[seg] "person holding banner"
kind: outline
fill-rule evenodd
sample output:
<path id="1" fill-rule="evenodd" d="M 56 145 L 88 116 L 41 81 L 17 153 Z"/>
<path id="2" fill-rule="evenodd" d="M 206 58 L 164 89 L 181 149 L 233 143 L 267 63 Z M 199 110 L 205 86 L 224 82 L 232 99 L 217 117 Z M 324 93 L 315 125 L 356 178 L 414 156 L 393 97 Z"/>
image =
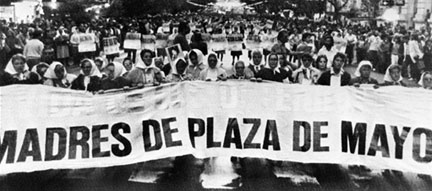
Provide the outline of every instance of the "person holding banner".
<path id="1" fill-rule="evenodd" d="M 132 86 L 146 86 L 159 85 L 162 81 L 162 77 L 160 69 L 155 66 L 154 59 L 154 54 L 151 50 L 145 49 L 141 51 L 140 55 L 142 62 L 138 62 L 135 68 L 128 74 L 126 78 L 132 82 Z"/>
<path id="2" fill-rule="evenodd" d="M 371 71 L 372 73 L 372 66 L 373 68 L 372 62 L 364 60 L 366 61 L 361 61 L 358 66 L 357 69 L 354 74 L 356 77 L 357 78 L 353 78 L 350 83 L 351 84 L 358 87 L 362 84 L 371 84 L 378 85 L 378 81 L 370 77 Z"/>
<path id="3" fill-rule="evenodd" d="M 326 56 L 324 55 L 319 55 L 316 59 L 314 65 L 314 67 L 318 69 L 319 71 L 320 69 L 320 75 L 326 71 L 327 71 L 328 60 Z"/>
<path id="4" fill-rule="evenodd" d="M 171 67 L 172 69 L 171 73 L 166 77 L 166 81 L 169 82 L 175 82 L 188 81 L 192 79 L 193 78 L 192 75 L 186 73 L 186 69 L 188 65 L 185 59 L 181 57 L 179 58 L 178 58 L 173 62 Z"/>
<path id="5" fill-rule="evenodd" d="M 304 85 L 314 85 L 318 79 L 319 76 L 321 72 L 317 69 L 312 66 L 313 60 L 313 59 L 312 55 L 308 54 L 304 54 L 301 58 L 301 64 L 300 68 L 299 68 L 293 72 L 293 81 L 294 83 L 298 83 Z"/>
<path id="6" fill-rule="evenodd" d="M 385 74 L 384 77 L 384 83 L 380 85 L 385 86 L 401 86 L 406 87 L 407 85 L 404 81 L 403 83 L 403 78 L 401 74 L 402 70 L 401 66 L 397 65 L 390 65 L 387 69 Z"/>
<path id="7" fill-rule="evenodd" d="M 4 72 L 0 77 L 0 81 L 2 81 L 0 85 L 23 84 L 36 84 L 39 82 L 37 74 L 33 73 L 29 71 L 29 67 L 27 66 L 25 57 L 21 54 L 15 54 L 10 60 L 6 66 Z"/>
<path id="8" fill-rule="evenodd" d="M 192 76 L 192 79 L 195 80 L 199 79 L 200 73 L 200 72 L 206 68 L 206 67 L 204 64 L 204 56 L 202 52 L 200 50 L 196 49 L 192 49 L 188 54 L 189 64 L 186 70 L 186 73 Z"/>
<path id="9" fill-rule="evenodd" d="M 37 75 L 38 77 L 38 84 L 43 84 L 46 79 L 44 76 L 45 73 L 49 67 L 48 63 L 42 62 L 40 63 L 33 67 L 34 68 L 30 71 L 33 73 Z"/>
<path id="10" fill-rule="evenodd" d="M 49 67 L 47 71 L 45 72 L 44 77 L 48 79 L 44 82 L 44 85 L 63 88 L 70 88 L 71 84 L 76 78 L 76 76 L 71 74 L 68 74 L 65 67 L 59 62 L 54 61 Z"/>
<path id="11" fill-rule="evenodd" d="M 263 57 L 263 55 L 259 49 L 254 49 L 256 50 L 253 50 L 251 54 L 252 54 L 252 61 L 247 68 L 247 70 L 251 71 L 253 74 L 253 76 L 257 76 L 258 72 L 262 69 L 264 68 L 265 64 Z"/>
<path id="12" fill-rule="evenodd" d="M 420 81 L 418 83 L 420 86 L 421 87 L 425 89 L 431 90 L 432 88 L 432 73 L 431 71 L 428 71 L 424 72 L 421 76 Z"/>
<path id="13" fill-rule="evenodd" d="M 262 78 L 260 79 L 271 81 L 284 83 L 288 83 L 290 82 L 289 78 L 290 78 L 291 73 L 285 70 L 280 68 L 279 60 L 279 56 L 278 55 L 274 53 L 270 53 L 268 56 L 267 67 L 264 68 L 259 71 L 256 77 L 257 78 Z"/>
<path id="14" fill-rule="evenodd" d="M 107 65 L 105 69 L 105 72 L 107 76 L 100 80 L 100 90 L 105 91 L 103 90 L 118 89 L 123 88 L 131 86 L 131 82 L 121 75 L 121 71 L 118 70 L 122 70 L 113 63 L 111 63 Z M 98 92 L 101 93 L 101 91 Z"/>
<path id="15" fill-rule="evenodd" d="M 351 78 L 350 74 L 346 72 L 343 70 L 343 66 L 346 61 L 346 56 L 342 53 L 338 53 L 334 56 L 332 66 L 330 71 L 327 71 L 322 74 L 321 75 L 317 82 L 317 84 L 321 85 L 332 86 L 338 86 L 336 87 L 342 86 L 346 86 L 350 84 Z"/>
<path id="16" fill-rule="evenodd" d="M 208 67 L 200 72 L 199 79 L 199 80 L 206 81 L 223 81 L 227 80 L 227 75 L 226 71 L 222 68 L 221 69 L 221 65 L 217 57 L 216 53 L 210 52 L 207 57 Z"/>
<path id="17" fill-rule="evenodd" d="M 243 61 L 239 60 L 234 65 L 233 70 L 233 74 L 227 78 L 230 79 L 239 79 L 237 80 L 250 79 L 254 77 L 254 76 L 252 71 L 246 69 L 245 63 Z"/>
<path id="18" fill-rule="evenodd" d="M 81 68 L 80 73 L 76 79 L 72 82 L 71 89 L 88 91 L 91 92 L 95 92 L 99 90 L 100 82 L 102 75 L 93 61 L 89 59 L 85 59 L 81 61 L 80 66 Z"/>

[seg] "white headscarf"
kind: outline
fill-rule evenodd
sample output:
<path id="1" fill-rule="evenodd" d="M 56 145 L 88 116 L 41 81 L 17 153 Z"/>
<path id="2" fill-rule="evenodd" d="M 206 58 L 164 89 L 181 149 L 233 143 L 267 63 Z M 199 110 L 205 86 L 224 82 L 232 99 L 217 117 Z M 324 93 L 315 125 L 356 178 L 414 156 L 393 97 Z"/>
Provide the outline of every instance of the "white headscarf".
<path id="1" fill-rule="evenodd" d="M 424 86 L 423 80 L 424 82 L 424 77 L 427 73 L 428 74 L 432 75 L 432 73 L 428 72 L 423 72 L 420 79 L 418 83 L 422 88 L 426 88 Z"/>
<path id="2" fill-rule="evenodd" d="M 114 66 L 114 78 L 116 78 L 124 75 L 127 71 L 123 64 L 122 64 L 118 62 L 112 62 L 112 63 Z M 105 67 L 105 71 L 107 68 L 108 67 Z"/>
<path id="3" fill-rule="evenodd" d="M 24 80 L 25 78 L 25 77 L 24 73 L 29 71 L 29 67 L 28 67 L 27 63 L 24 63 L 24 66 L 23 73 L 18 73 L 15 69 L 12 61 L 14 58 L 21 57 L 25 60 L 25 57 L 21 54 L 16 54 L 11 58 L 6 66 L 5 70 L 4 70 L 5 72 L 11 74 L 9 75 L 17 76 L 20 80 Z"/>
<path id="4" fill-rule="evenodd" d="M 198 61 L 198 65 L 203 64 L 204 64 L 204 56 L 202 52 L 203 51 L 201 51 L 198 49 L 191 49 L 193 50 L 189 51 L 188 56 L 187 56 L 190 62 L 190 53 L 191 54 L 193 52 L 195 52 L 197 56 Z M 189 61 L 190 65 L 194 65 L 191 62 L 190 63 Z"/>
<path id="5" fill-rule="evenodd" d="M 101 61 L 102 63 L 102 67 L 101 65 L 100 71 L 103 71 L 106 66 L 108 65 L 107 61 L 103 58 L 102 57 L 99 57 L 95 58 L 95 61 Z"/>
<path id="6" fill-rule="evenodd" d="M 160 69 L 156 67 L 155 62 L 155 58 L 152 58 L 152 61 L 150 65 L 148 66 L 146 65 L 142 59 L 139 59 L 136 65 L 134 66 L 137 68 L 139 68 L 145 70 L 152 68 L 155 68 Z"/>
<path id="7" fill-rule="evenodd" d="M 371 62 L 366 60 L 364 60 L 360 62 L 354 74 L 355 76 L 360 77 L 361 75 L 360 71 L 361 67 L 366 66 L 371 66 L 369 67 L 373 68 L 373 66 Z"/>
<path id="8" fill-rule="evenodd" d="M 98 68 L 97 67 L 94 61 L 90 59 L 85 59 L 81 61 L 81 63 L 86 62 L 90 62 L 92 67 L 90 72 L 89 76 L 96 76 L 100 78 L 102 77 L 102 75 Z M 82 68 L 80 71 L 81 72 L 79 73 L 84 75 L 83 70 L 82 72 Z"/>
<path id="9" fill-rule="evenodd" d="M 62 63 L 54 61 L 51 64 L 47 70 L 44 75 L 45 78 L 50 79 L 58 79 L 57 75 L 55 73 L 55 69 L 57 65 L 63 66 Z M 70 82 L 74 81 L 70 78 L 72 78 L 72 75 L 69 75 L 66 70 L 66 68 L 64 68 L 64 75 L 61 80 L 63 81 L 68 80 Z M 68 79 L 69 78 L 71 79 Z"/>
<path id="10" fill-rule="evenodd" d="M 49 67 L 49 65 L 47 63 L 43 62 L 40 63 L 34 66 L 33 67 L 31 71 L 32 72 L 38 75 L 40 81 L 42 79 L 42 75 L 41 77 L 40 75 L 37 71 L 37 67 L 41 65 L 43 65 L 47 67 L 48 69 Z"/>
<path id="11" fill-rule="evenodd" d="M 279 67 L 280 69 L 280 63 L 279 56 L 276 54 L 269 54 L 267 57 L 267 62 L 265 66 L 267 68 L 271 69 L 271 67 L 269 65 L 270 57 L 274 55 L 278 58 L 276 59 L 278 59 L 276 68 L 275 68 L 272 70 L 278 73 L 280 73 Z"/>
<path id="12" fill-rule="evenodd" d="M 254 67 L 256 66 L 253 61 L 253 55 L 256 53 L 260 53 L 262 58 L 260 64 L 257 66 L 265 66 L 265 61 L 264 63 L 265 59 L 264 61 L 264 56 L 261 50 L 259 49 L 254 49 L 251 53 L 252 60 L 251 61 L 250 65 L 254 66 Z"/>
<path id="13" fill-rule="evenodd" d="M 217 61 L 216 68 L 218 68 L 222 66 L 222 64 L 218 58 L 217 59 L 217 54 L 214 52 L 210 51 L 206 57 L 205 62 L 204 60 L 205 65 L 209 66 L 208 62 L 208 58 L 213 55 L 214 56 L 216 57 Z M 208 67 L 209 69 L 211 68 L 209 67 Z"/>
<path id="14" fill-rule="evenodd" d="M 391 82 L 395 82 L 391 77 L 390 74 L 390 69 L 392 69 L 398 67 L 400 71 L 401 69 L 401 67 L 399 65 L 393 64 L 388 67 L 384 76 L 384 81 Z M 399 82 L 403 80 L 402 74 L 399 79 L 396 82 Z"/>
<path id="15" fill-rule="evenodd" d="M 186 60 L 184 58 L 180 57 L 181 58 L 177 58 L 172 64 L 171 62 L 171 70 L 172 74 L 183 75 L 188 71 L 186 69 L 182 74 L 178 74 L 177 68 L 176 67 L 177 63 L 181 60 L 185 62 L 187 64 Z"/>

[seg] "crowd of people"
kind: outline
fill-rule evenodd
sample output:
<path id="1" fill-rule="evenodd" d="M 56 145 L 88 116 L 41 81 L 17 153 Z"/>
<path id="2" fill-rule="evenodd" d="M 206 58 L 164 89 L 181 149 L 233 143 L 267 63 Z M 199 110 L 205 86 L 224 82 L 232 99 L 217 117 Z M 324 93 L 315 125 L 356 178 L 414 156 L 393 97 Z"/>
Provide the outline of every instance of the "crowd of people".
<path id="1" fill-rule="evenodd" d="M 428 24 L 420 30 L 397 25 L 392 27 L 385 26 L 373 27 L 353 22 L 343 24 L 286 18 L 262 18 L 258 17 L 186 15 L 177 17 L 160 17 L 93 20 L 87 23 L 76 23 L 70 20 L 62 21 L 39 19 L 27 24 L 0 22 L 0 86 L 16 84 L 43 84 L 49 86 L 99 93 L 109 90 L 155 86 L 165 83 L 173 83 L 185 81 L 210 81 L 247 80 L 257 82 L 271 82 L 293 84 L 335 86 L 352 86 L 359 87 L 368 84 L 375 88 L 386 86 L 420 87 L 426 89 L 432 89 L 432 47 L 431 30 Z M 125 48 L 124 43 L 128 34 L 137 33 L 142 37 L 153 36 L 155 41 L 148 44 L 143 43 L 142 48 L 135 49 Z M 124 58 L 119 54 L 105 54 L 103 38 L 114 37 L 122 50 L 128 55 Z M 95 50 L 83 52 L 79 51 L 80 41 L 80 34 L 88 34 L 95 45 Z M 166 48 L 178 44 L 182 52 L 181 56 L 171 56 Z M 385 74 L 382 83 L 372 77 L 372 72 Z M 357 66 L 355 73 L 351 74 L 345 71 L 344 66 Z M 241 36 L 243 40 L 231 42 L 227 38 L 231 35 Z M 223 56 L 228 52 L 232 55 L 232 62 L 227 63 Z M 243 52 L 248 52 L 247 59 L 241 59 Z M 80 72 L 69 72 L 78 66 Z M 408 84 L 404 78 L 416 83 Z M 158 39 L 163 39 L 161 44 Z"/>
<path id="2" fill-rule="evenodd" d="M 409 86 L 401 79 L 405 77 L 428 89 L 432 88 L 430 71 L 432 70 L 432 43 L 429 25 L 420 30 L 408 29 L 400 25 L 390 28 L 384 26 L 376 27 L 363 26 L 357 23 L 336 24 L 306 20 L 272 18 L 196 16 L 183 16 L 179 18 L 171 17 L 121 20 L 107 19 L 78 24 L 72 21 L 58 21 L 39 19 L 29 24 L 20 24 L 1 22 L 0 31 L 0 85 L 21 84 L 40 84 L 93 92 L 126 87 L 141 87 L 188 80 L 221 81 L 233 79 L 242 79 L 254 81 L 269 81 L 310 85 L 322 85 L 339 86 L 369 84 L 380 85 L 394 85 Z M 126 35 L 133 33 L 154 37 L 157 43 L 143 45 L 143 49 L 124 49 L 128 56 L 121 63 L 114 61 L 120 54 L 105 54 L 103 38 L 114 37 L 122 50 Z M 80 34 L 88 34 L 95 45 L 95 51 L 79 52 Z M 167 59 L 169 53 L 164 48 L 179 44 L 183 56 Z M 385 74 L 384 83 L 380 83 L 370 75 L 373 71 Z M 358 64 L 357 70 L 353 76 L 343 70 L 344 66 Z M 229 51 L 232 56 L 232 63 L 224 63 L 224 54 Z M 67 69 L 76 66 L 80 67 L 80 73 L 68 73 Z M 230 42 L 229 36 L 240 35 L 242 41 Z M 248 60 L 239 59 L 245 49 L 248 53 Z M 158 35 L 163 39 L 162 43 L 158 43 Z"/>

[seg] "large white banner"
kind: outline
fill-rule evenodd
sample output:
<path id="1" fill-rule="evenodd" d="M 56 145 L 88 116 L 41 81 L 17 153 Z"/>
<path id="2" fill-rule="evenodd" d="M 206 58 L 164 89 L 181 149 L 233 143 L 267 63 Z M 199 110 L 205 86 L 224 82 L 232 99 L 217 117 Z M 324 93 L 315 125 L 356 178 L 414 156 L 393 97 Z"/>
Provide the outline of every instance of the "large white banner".
<path id="1" fill-rule="evenodd" d="M 225 156 L 254 157 L 310 163 L 360 164 L 376 168 L 401 170 L 432 175 L 431 163 L 432 159 L 432 91 L 397 87 L 384 87 L 376 90 L 350 87 L 339 88 L 333 87 L 289 85 L 276 83 L 229 82 L 198 82 L 186 82 L 136 90 L 97 95 L 76 91 L 45 86 L 9 86 L 0 88 L 0 174 L 52 169 L 102 167 L 128 164 L 157 159 L 188 154 L 198 157 Z"/>

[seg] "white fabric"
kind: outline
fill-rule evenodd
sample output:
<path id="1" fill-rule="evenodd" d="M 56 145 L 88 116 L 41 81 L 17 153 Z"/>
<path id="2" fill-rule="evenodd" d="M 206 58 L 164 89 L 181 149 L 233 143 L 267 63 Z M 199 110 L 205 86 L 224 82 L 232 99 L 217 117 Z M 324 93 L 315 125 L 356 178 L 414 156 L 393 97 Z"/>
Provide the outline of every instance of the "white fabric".
<path id="1" fill-rule="evenodd" d="M 366 60 L 364 60 L 359 63 L 357 68 L 354 74 L 355 76 L 360 77 L 361 75 L 360 71 L 361 67 L 366 66 L 371 66 L 369 67 L 373 68 L 373 66 L 371 62 Z"/>
<path id="2" fill-rule="evenodd" d="M 389 82 L 399 82 L 403 80 L 402 74 L 401 76 L 400 74 L 400 78 L 396 81 L 393 80 L 390 75 L 390 68 L 393 68 L 399 66 L 397 65 L 390 65 L 386 70 L 386 72 L 384 76 L 384 81 Z"/>
<path id="3" fill-rule="evenodd" d="M 80 62 L 82 62 L 86 61 L 91 63 L 92 68 L 91 69 L 89 76 L 96 76 L 100 78 L 102 77 L 102 75 L 98 68 L 97 67 L 94 61 L 90 59 L 84 59 L 84 60 Z M 82 68 L 80 71 L 81 72 L 79 73 L 84 75 Z"/>
<path id="4" fill-rule="evenodd" d="M 29 68 L 27 64 L 25 63 L 23 71 L 23 73 L 18 74 L 18 73 L 15 69 L 12 62 L 12 60 L 11 58 L 6 66 L 4 71 L 7 73 L 9 73 L 11 75 L 18 77 L 19 80 L 24 80 L 25 78 L 24 73 L 30 70 L 29 69 Z"/>

